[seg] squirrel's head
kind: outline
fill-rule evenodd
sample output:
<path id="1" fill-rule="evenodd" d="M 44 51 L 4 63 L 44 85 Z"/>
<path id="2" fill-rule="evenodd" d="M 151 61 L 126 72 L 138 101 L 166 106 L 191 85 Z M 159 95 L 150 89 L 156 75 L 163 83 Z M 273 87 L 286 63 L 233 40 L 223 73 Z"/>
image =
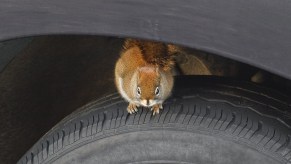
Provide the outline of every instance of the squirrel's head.
<path id="1" fill-rule="evenodd" d="M 146 107 L 150 107 L 164 100 L 163 91 L 163 85 L 161 84 L 161 80 L 162 76 L 160 71 L 157 67 L 153 66 L 145 66 L 138 68 L 138 69 L 136 73 L 136 77 L 134 81 L 133 87 L 133 91 L 136 99 L 140 104 L 141 105 Z"/>

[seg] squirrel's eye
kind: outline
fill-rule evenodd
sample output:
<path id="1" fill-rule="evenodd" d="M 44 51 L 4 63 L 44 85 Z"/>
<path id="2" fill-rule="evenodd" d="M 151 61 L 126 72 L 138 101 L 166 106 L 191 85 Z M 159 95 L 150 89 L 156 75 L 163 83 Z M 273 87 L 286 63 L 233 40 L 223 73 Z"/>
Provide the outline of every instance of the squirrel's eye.
<path id="1" fill-rule="evenodd" d="M 141 90 L 140 87 L 137 87 L 137 93 L 140 97 L 141 94 Z"/>
<path id="2" fill-rule="evenodd" d="M 156 87 L 155 92 L 156 95 L 159 95 L 160 92 L 159 87 Z"/>

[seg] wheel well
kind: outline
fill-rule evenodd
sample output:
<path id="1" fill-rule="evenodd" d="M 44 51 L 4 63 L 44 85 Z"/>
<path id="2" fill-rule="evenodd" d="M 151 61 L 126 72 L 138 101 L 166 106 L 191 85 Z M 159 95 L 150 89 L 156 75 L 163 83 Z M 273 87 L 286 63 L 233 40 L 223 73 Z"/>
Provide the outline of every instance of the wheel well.
<path id="1" fill-rule="evenodd" d="M 115 62 L 119 56 L 119 52 L 123 42 L 123 38 L 96 36 L 71 36 L 55 35 L 53 36 L 43 36 L 35 37 L 21 50 L 9 62 L 1 72 L 0 81 L 0 104 L 5 113 L 0 118 L 5 128 L 9 128 L 9 135 L 18 137 L 13 137 L 9 146 L 0 146 L 6 150 L 0 151 L 9 153 L 4 155 L 14 160 L 18 159 L 25 151 L 53 126 L 62 119 L 73 111 L 89 102 L 109 94 L 116 91 L 113 80 L 113 70 Z M 263 81 L 258 83 L 258 85 L 268 86 L 287 94 L 290 90 L 290 81 L 255 67 L 200 50 L 184 47 L 186 52 L 180 56 L 183 57 L 177 59 L 185 74 L 192 75 L 205 75 L 224 76 L 246 81 L 250 81 L 253 76 L 262 70 Z M 19 151 L 15 153 L 11 153 L 17 145 Z M 20 133 L 18 132 L 22 129 L 26 129 Z M 26 139 L 25 143 L 22 138 Z"/>

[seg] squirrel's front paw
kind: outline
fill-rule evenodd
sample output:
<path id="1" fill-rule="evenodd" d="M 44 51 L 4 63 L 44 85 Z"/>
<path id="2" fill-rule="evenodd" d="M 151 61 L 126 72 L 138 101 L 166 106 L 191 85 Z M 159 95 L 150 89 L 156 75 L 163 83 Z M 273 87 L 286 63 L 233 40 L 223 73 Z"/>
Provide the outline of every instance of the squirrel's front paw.
<path id="1" fill-rule="evenodd" d="M 159 110 L 162 109 L 163 109 L 163 108 L 162 104 L 156 104 L 152 106 L 151 111 L 153 111 L 153 115 L 157 114 L 155 113 L 159 114 Z"/>
<path id="2" fill-rule="evenodd" d="M 131 103 L 130 103 L 127 108 L 128 113 L 132 114 L 138 111 L 138 108 L 139 106 L 135 104 Z"/>

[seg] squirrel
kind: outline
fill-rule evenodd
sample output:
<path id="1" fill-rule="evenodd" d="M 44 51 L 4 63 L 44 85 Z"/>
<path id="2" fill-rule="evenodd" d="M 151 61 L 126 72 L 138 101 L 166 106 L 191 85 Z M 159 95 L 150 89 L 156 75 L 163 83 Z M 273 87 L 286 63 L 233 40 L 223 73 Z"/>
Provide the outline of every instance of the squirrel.
<path id="1" fill-rule="evenodd" d="M 131 114 L 132 114 L 138 111 L 138 107 L 142 106 L 149 108 L 153 111 L 153 115 L 158 114 L 160 109 L 163 109 L 163 102 L 170 96 L 174 83 L 173 71 L 172 70 L 175 64 L 174 60 L 174 56 L 176 52 L 176 46 L 169 44 L 165 44 L 160 42 L 139 40 L 135 39 L 126 39 L 123 45 L 123 49 L 121 50 L 120 57 L 117 61 L 115 67 L 115 83 L 119 93 L 129 104 L 126 110 Z"/>

